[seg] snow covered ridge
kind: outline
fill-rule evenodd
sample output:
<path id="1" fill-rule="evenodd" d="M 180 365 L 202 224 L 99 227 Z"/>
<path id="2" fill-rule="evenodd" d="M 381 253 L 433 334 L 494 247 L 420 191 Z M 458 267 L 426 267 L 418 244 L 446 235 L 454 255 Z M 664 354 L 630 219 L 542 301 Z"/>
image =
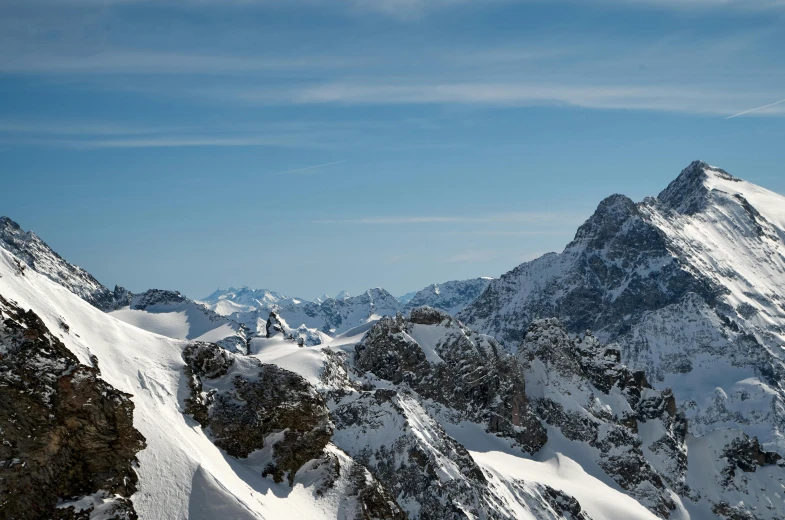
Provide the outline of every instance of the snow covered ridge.
<path id="1" fill-rule="evenodd" d="M 539 317 L 558 317 L 573 334 L 592 328 L 603 342 L 618 342 L 623 361 L 644 373 L 654 385 L 672 388 L 679 407 L 685 410 L 693 434 L 706 435 L 719 428 L 736 428 L 760 439 L 765 448 L 785 455 L 785 392 L 782 385 L 785 373 L 785 198 L 697 160 L 688 166 L 659 196 L 635 203 L 622 195 L 614 195 L 601 202 L 594 215 L 578 229 L 574 240 L 559 254 L 552 253 L 521 265 L 491 283 L 486 291 L 458 316 L 471 327 L 494 336 L 513 351 L 521 343 L 525 327 Z"/>
<path id="2" fill-rule="evenodd" d="M 4 216 L 0 216 L 0 246 L 13 254 L 28 267 L 46 276 L 53 281 L 67 288 L 93 305 L 103 310 L 111 310 L 120 306 L 127 300 L 127 291 L 121 287 L 117 286 L 111 291 L 102 285 L 91 275 L 81 268 L 70 264 L 54 251 L 33 232 L 26 232 L 15 222 Z"/>
<path id="3" fill-rule="evenodd" d="M 142 329 L 176 339 L 216 342 L 230 350 L 246 353 L 248 341 L 253 333 L 242 325 L 216 313 L 203 305 L 187 298 L 176 291 L 152 289 L 140 294 L 129 295 L 129 305 L 110 312 L 113 317 Z"/>
<path id="4" fill-rule="evenodd" d="M 19 263 L 18 269 L 30 269 L 45 276 L 101 310 L 112 313 L 115 317 L 143 329 L 172 338 L 220 342 L 229 348 L 240 351 L 246 351 L 247 337 L 251 334 L 242 325 L 220 315 L 204 306 L 186 298 L 178 292 L 153 289 L 140 294 L 133 294 L 118 285 L 113 291 L 102 285 L 91 275 L 81 268 L 66 261 L 34 233 L 23 231 L 19 225 L 6 217 L 0 217 L 0 246 L 16 256 Z"/>
<path id="5" fill-rule="evenodd" d="M 454 314 L 461 310 L 477 298 L 490 282 L 491 278 L 479 278 L 431 285 L 417 292 L 406 296 L 405 301 L 400 300 L 382 288 L 374 288 L 354 297 L 342 291 L 334 299 L 325 295 L 313 301 L 289 297 L 273 291 L 249 288 L 218 290 L 199 302 L 218 313 L 244 325 L 262 335 L 269 315 L 273 312 L 281 319 L 285 320 L 290 327 L 308 329 L 310 337 L 314 338 L 321 334 L 332 336 L 339 335 L 351 329 L 377 320 L 383 316 L 393 316 L 399 312 L 407 312 L 413 308 L 427 305 Z"/>

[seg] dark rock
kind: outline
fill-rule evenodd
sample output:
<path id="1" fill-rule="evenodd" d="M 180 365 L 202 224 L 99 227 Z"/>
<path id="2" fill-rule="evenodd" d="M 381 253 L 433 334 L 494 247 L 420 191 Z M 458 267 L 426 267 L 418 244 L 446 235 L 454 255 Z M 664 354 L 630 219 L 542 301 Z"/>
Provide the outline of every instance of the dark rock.
<path id="1" fill-rule="evenodd" d="M 0 518 L 17 519 L 61 518 L 82 518 L 84 514 L 55 509 L 58 501 L 77 499 L 100 492 L 119 496 L 114 506 L 117 518 L 137 518 L 129 497 L 136 491 L 137 476 L 133 468 L 137 463 L 136 454 L 145 447 L 145 439 L 133 426 L 133 404 L 129 395 L 115 389 L 100 378 L 98 369 L 79 364 L 77 359 L 46 327 L 33 311 L 24 311 L 0 296 L 0 309 L 3 320 L 0 330 L 0 494 Z"/>
<path id="2" fill-rule="evenodd" d="M 467 420 L 484 423 L 489 431 L 514 440 L 524 451 L 535 453 L 547 440 L 546 433 L 529 406 L 522 372 L 517 360 L 506 352 L 493 338 L 473 333 L 442 311 L 424 307 L 412 310 L 408 320 L 400 316 L 382 318 L 355 348 L 355 364 L 358 369 L 370 372 L 395 384 L 406 384 L 424 398 L 431 399 L 463 414 Z M 420 345 L 409 335 L 416 326 L 443 327 L 443 339 L 436 345 Z M 422 348 L 434 349 L 442 362 L 430 362 Z"/>
<path id="3" fill-rule="evenodd" d="M 186 411 L 208 430 L 215 444 L 234 457 L 245 458 L 254 451 L 264 448 L 266 440 L 271 434 L 277 433 L 282 435 L 273 446 L 273 461 L 264 471 L 265 475 L 271 475 L 276 482 L 281 482 L 288 473 L 288 483 L 293 484 L 295 473 L 305 462 L 320 457 L 332 434 L 329 413 L 321 397 L 301 376 L 273 365 L 263 364 L 254 358 L 246 357 L 239 358 L 216 345 L 207 343 L 196 343 L 187 346 L 183 353 L 191 392 L 186 402 Z M 226 390 L 213 389 L 205 391 L 210 381 L 227 377 L 232 387 Z M 239 361 L 245 364 L 244 372 L 254 371 L 253 377 L 234 374 L 230 368 Z"/>

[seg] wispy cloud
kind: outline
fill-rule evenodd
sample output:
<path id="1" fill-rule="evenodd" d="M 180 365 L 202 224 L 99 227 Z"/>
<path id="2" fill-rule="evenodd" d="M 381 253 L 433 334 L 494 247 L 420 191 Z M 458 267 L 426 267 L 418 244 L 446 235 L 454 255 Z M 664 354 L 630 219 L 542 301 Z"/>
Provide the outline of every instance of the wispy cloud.
<path id="1" fill-rule="evenodd" d="M 448 234 L 455 235 L 478 236 L 487 236 L 491 237 L 496 236 L 540 236 L 549 235 L 574 234 L 574 226 L 577 222 L 565 222 L 564 230 L 557 229 L 539 230 L 529 230 L 525 231 L 519 230 L 508 231 L 500 230 L 469 230 L 453 231 Z"/>
<path id="2" fill-rule="evenodd" d="M 454 104 L 505 107 L 556 106 L 595 109 L 660 111 L 679 113 L 718 115 L 726 116 L 736 112 L 735 107 L 766 95 L 762 92 L 749 92 L 740 94 L 732 89 L 725 90 L 709 85 L 643 85 L 582 83 L 579 78 L 565 78 L 563 83 L 540 84 L 523 82 L 497 83 L 471 83 L 459 81 L 452 83 L 411 82 L 406 84 L 386 83 L 351 83 L 339 82 L 285 89 L 267 89 L 235 92 L 234 96 L 243 101 L 272 105 L 291 104 L 388 105 Z M 777 116 L 778 111 L 768 113 Z"/>
<path id="3" fill-rule="evenodd" d="M 346 219 L 336 219 L 314 220 L 314 224 L 350 224 L 373 225 L 401 225 L 424 224 L 471 223 L 479 224 L 496 223 L 563 223 L 573 221 L 581 221 L 579 215 L 555 212 L 551 213 L 516 212 L 474 216 L 459 215 L 445 216 L 403 216 L 381 217 L 366 217 Z"/>
<path id="4" fill-rule="evenodd" d="M 0 134 L 6 133 L 21 134 L 72 136 L 110 136 L 151 135 L 157 134 L 188 131 L 190 128 L 182 127 L 142 126 L 126 125 L 114 123 L 92 122 L 76 120 L 72 121 L 32 121 L 10 120 L 8 121 L 0 121 Z"/>
<path id="5" fill-rule="evenodd" d="M 730 119 L 738 117 L 747 114 L 760 111 L 780 104 L 785 103 L 785 99 L 769 104 L 747 110 L 734 114 L 730 116 L 726 117 L 726 119 Z"/>
<path id="6" fill-rule="evenodd" d="M 43 120 L 0 120 L 0 144 L 78 149 L 167 148 L 200 147 L 245 147 L 268 146 L 272 147 L 322 149 L 330 148 L 331 136 L 337 132 L 338 128 L 318 122 L 304 122 L 296 123 L 278 122 L 250 125 L 238 123 L 233 124 L 166 126 L 135 124 L 119 122 L 112 123 L 76 119 L 72 121 L 62 120 L 47 121 Z"/>
<path id="7" fill-rule="evenodd" d="M 280 175 L 297 173 L 301 173 L 323 168 L 338 164 L 347 163 L 346 159 L 338 161 L 316 165 L 294 169 L 276 172 L 275 175 Z"/>
<path id="8" fill-rule="evenodd" d="M 260 73 L 272 71 L 320 70 L 345 67 L 358 64 L 355 59 L 326 56 L 289 56 L 284 58 L 269 56 L 243 56 L 235 54 L 203 55 L 191 53 L 159 51 L 108 50 L 94 51 L 85 50 L 80 54 L 68 54 L 48 53 L 44 54 L 24 53 L 16 55 L 8 54 L 0 59 L 0 73 L 32 73 L 61 74 L 67 73 L 132 75 L 137 74 L 175 75 L 188 74 L 237 74 Z"/>
<path id="9" fill-rule="evenodd" d="M 324 149 L 329 147 L 317 143 L 298 139 L 289 139 L 279 136 L 216 137 L 212 136 L 159 136 L 139 138 L 127 137 L 112 139 L 78 139 L 11 137 L 0 137 L 0 144 L 23 146 L 65 148 L 86 150 L 147 148 L 177 148 L 200 147 L 267 147 Z"/>

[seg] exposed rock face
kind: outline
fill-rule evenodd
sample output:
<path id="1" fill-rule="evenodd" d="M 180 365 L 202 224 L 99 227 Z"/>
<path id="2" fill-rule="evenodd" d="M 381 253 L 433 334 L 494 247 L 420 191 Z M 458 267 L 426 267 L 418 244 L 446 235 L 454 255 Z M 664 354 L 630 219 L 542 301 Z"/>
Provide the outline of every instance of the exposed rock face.
<path id="1" fill-rule="evenodd" d="M 629 494 L 662 518 L 680 518 L 680 509 L 698 507 L 725 518 L 777 519 L 785 512 L 785 503 L 770 498 L 781 490 L 785 466 L 779 454 L 764 449 L 756 438 L 752 438 L 737 429 L 716 427 L 706 432 L 704 423 L 700 425 L 702 436 L 690 436 L 692 426 L 671 390 L 654 390 L 642 372 L 633 372 L 619 362 L 621 354 L 615 345 L 604 345 L 589 332 L 576 336 L 571 336 L 557 319 L 539 319 L 531 323 L 518 353 L 525 370 L 527 393 L 536 412 L 552 428 L 556 429 L 587 457 L 594 459 L 598 466 Z"/>
<path id="2" fill-rule="evenodd" d="M 488 437 L 489 442 L 502 442 L 515 452 L 545 442 L 541 425 L 498 432 L 498 424 L 510 424 L 500 416 L 510 409 L 501 404 L 509 399 L 513 376 L 502 371 L 497 375 L 487 367 L 500 367 L 489 360 L 488 344 L 440 311 L 421 307 L 408 320 L 402 317 L 384 318 L 371 329 L 355 355 L 325 349 L 326 360 L 322 377 L 322 390 L 335 425 L 334 442 L 368 467 L 412 519 L 512 519 L 527 511 L 541 519 L 589 519 L 575 498 L 547 486 L 521 480 L 503 480 L 481 468 L 464 445 L 450 435 L 447 430 L 467 428 Z M 439 382 L 446 387 L 451 384 L 454 392 L 433 393 L 440 399 L 455 399 L 443 404 L 416 391 L 433 392 Z M 477 408 L 488 398 L 488 392 L 496 396 L 488 406 L 498 413 L 479 412 Z M 431 365 L 458 364 L 457 372 L 443 372 Z M 455 384 L 458 372 L 468 376 L 462 385 Z M 527 441 L 517 435 L 526 431 L 533 437 Z M 372 371 L 367 371 L 360 366 L 375 370 L 389 379 L 381 379 Z M 494 377 L 510 385 L 499 384 Z M 489 417 L 498 417 L 495 424 Z M 393 369 L 387 370 L 385 360 Z M 461 348 L 466 357 L 460 358 Z"/>
<path id="3" fill-rule="evenodd" d="M 336 425 L 335 443 L 344 446 L 355 459 L 369 467 L 373 473 L 395 497 L 411 518 L 467 518 L 464 512 L 468 506 L 477 511 L 486 509 L 481 505 L 488 495 L 485 477 L 463 446 L 448 436 L 437 422 L 431 419 L 415 398 L 392 390 L 379 389 L 362 393 L 354 398 L 336 399 L 331 405 L 333 419 Z"/>
<path id="4" fill-rule="evenodd" d="M 27 266 L 63 286 L 98 308 L 107 311 L 121 307 L 127 301 L 129 292 L 118 286 L 112 291 L 105 287 L 85 270 L 68 262 L 53 250 L 33 232 L 25 232 L 17 223 L 6 217 L 0 217 L 0 245 L 13 254 Z"/>
<path id="5" fill-rule="evenodd" d="M 283 318 L 274 311 L 270 313 L 265 326 L 265 337 L 270 338 L 280 335 L 285 339 L 295 342 L 300 346 L 313 346 L 322 344 L 323 335 L 313 329 L 309 329 L 303 325 L 293 330 Z"/>
<path id="6" fill-rule="evenodd" d="M 633 373 L 620 363 L 619 350 L 601 344 L 590 332 L 579 338 L 571 338 L 557 319 L 535 320 L 530 326 L 517 356 L 525 366 L 529 391 L 534 408 L 546 423 L 559 429 L 568 440 L 586 444 L 596 449 L 598 465 L 623 488 L 661 517 L 668 518 L 676 506 L 669 493 L 674 489 L 683 493 L 687 465 L 687 451 L 684 444 L 687 431 L 686 419 L 678 413 L 670 390 L 661 392 L 651 389 L 642 373 Z M 656 433 L 655 438 L 649 438 L 649 430 Z M 654 427 L 643 427 L 647 423 Z"/>
<path id="7" fill-rule="evenodd" d="M 500 488 L 494 487 L 466 449 L 446 432 L 445 426 L 471 422 L 493 434 L 503 436 L 518 449 L 534 451 L 545 442 L 544 430 L 530 411 L 517 362 L 491 339 L 468 331 L 444 312 L 425 307 L 413 310 L 408 320 L 400 316 L 383 318 L 371 328 L 353 355 L 327 350 L 322 389 L 335 427 L 334 442 L 369 469 L 396 499 L 411 519 L 514 518 L 514 504 L 507 504 Z M 534 485 L 520 483 L 520 495 L 541 511 L 540 518 L 560 518 L 558 502 L 550 504 Z M 580 511 L 580 506 L 565 497 L 564 503 Z"/>
<path id="8" fill-rule="evenodd" d="M 458 317 L 473 327 L 493 335 L 512 349 L 523 339 L 522 334 L 529 322 L 539 317 L 559 317 L 571 333 L 577 333 L 588 329 L 599 330 L 611 338 L 628 331 L 630 320 L 640 319 L 643 313 L 677 301 L 688 292 L 697 293 L 712 303 L 717 298 L 717 288 L 708 280 L 696 278 L 682 268 L 680 260 L 672 255 L 665 234 L 647 219 L 634 202 L 622 195 L 612 195 L 601 202 L 593 216 L 578 229 L 574 239 L 560 255 L 551 253 L 531 262 L 523 264 L 491 283 L 488 289 Z"/>
<path id="9" fill-rule="evenodd" d="M 137 518 L 130 497 L 136 490 L 137 475 L 134 470 L 137 452 L 145 447 L 145 439 L 133 426 L 133 405 L 128 394 L 118 391 L 100 378 L 96 362 L 92 368 L 78 363 L 77 359 L 46 327 L 33 311 L 25 311 L 0 296 L 0 435 L 0 517 L 18 519 L 61 518 L 85 518 L 98 507 L 106 518 Z M 67 507 L 68 500 L 81 500 L 86 509 Z"/>
<path id="10" fill-rule="evenodd" d="M 547 440 L 544 430 L 529 407 L 521 368 L 515 358 L 507 353 L 493 338 L 472 332 L 442 311 L 426 307 L 412 309 L 408 320 L 400 316 L 382 318 L 355 348 L 355 366 L 398 385 L 404 383 L 426 399 L 431 399 L 462 413 L 467 420 L 484 423 L 489 431 L 515 440 L 523 450 L 534 454 Z M 430 345 L 425 342 L 436 338 L 435 344 Z M 425 340 L 420 344 L 417 338 Z"/>
<path id="11" fill-rule="evenodd" d="M 780 455 L 776 453 L 763 451 L 757 438 L 750 438 L 746 435 L 742 435 L 731 442 L 723 451 L 723 456 L 727 461 L 727 465 L 723 473 L 729 483 L 736 476 L 738 471 L 749 473 L 755 472 L 760 467 L 779 464 L 782 459 Z"/>
<path id="12" fill-rule="evenodd" d="M 143 293 L 132 295 L 129 305 L 132 309 L 139 310 L 146 310 L 151 307 L 158 306 L 170 306 L 188 302 L 188 299 L 178 291 L 155 289 L 151 289 Z"/>
<path id="13" fill-rule="evenodd" d="M 301 376 L 272 365 L 265 365 L 253 358 L 237 358 L 214 344 L 199 343 L 190 345 L 184 351 L 183 356 L 189 369 L 191 396 L 186 403 L 186 409 L 203 427 L 208 428 L 216 445 L 234 457 L 244 458 L 254 451 L 264 448 L 267 440 L 273 442 L 273 460 L 265 470 L 279 483 L 288 474 L 289 483 L 293 483 L 295 473 L 306 462 L 319 456 L 329 442 L 332 432 L 328 411 L 319 395 Z M 209 390 L 210 383 L 217 384 L 220 378 L 233 388 L 223 391 Z M 271 434 L 279 434 L 279 438 L 271 439 Z M 235 360 L 239 366 L 235 368 Z"/>

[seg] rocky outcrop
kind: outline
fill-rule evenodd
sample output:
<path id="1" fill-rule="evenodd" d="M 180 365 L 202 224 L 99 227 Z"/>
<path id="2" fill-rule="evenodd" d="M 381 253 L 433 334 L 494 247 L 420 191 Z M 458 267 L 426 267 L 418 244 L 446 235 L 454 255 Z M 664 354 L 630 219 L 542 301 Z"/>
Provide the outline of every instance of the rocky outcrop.
<path id="1" fill-rule="evenodd" d="M 478 348 L 478 337 L 440 311 L 421 307 L 407 319 L 400 317 L 383 319 L 371 329 L 355 354 L 324 349 L 326 358 L 322 375 L 322 391 L 335 426 L 333 441 L 367 467 L 395 498 L 411 519 L 507 519 L 520 517 L 522 509 L 541 519 L 590 519 L 575 498 L 544 485 L 516 479 L 504 479 L 480 467 L 466 447 L 449 433 L 462 430 L 470 431 L 475 443 L 506 444 L 509 450 L 523 453 L 514 433 L 499 433 L 487 414 L 473 412 L 475 405 L 493 409 L 509 396 L 505 386 L 492 381 L 496 376 L 503 380 L 508 376 L 486 371 L 481 367 L 496 366 L 471 352 Z M 454 401 L 443 404 L 416 391 L 412 385 L 428 393 L 440 382 L 455 389 Z M 455 374 L 440 375 L 430 364 L 462 364 L 466 377 L 462 384 L 456 384 Z M 451 356 L 449 350 L 461 342 L 467 358 L 461 360 L 456 349 Z M 537 424 L 535 445 L 545 441 L 541 426 Z M 360 366 L 372 369 L 390 379 L 383 379 Z M 489 392 L 496 392 L 491 404 L 485 401 Z M 385 360 L 394 368 L 384 371 Z M 470 334 L 464 341 L 457 338 L 464 333 Z M 450 391 L 446 390 L 439 397 L 446 399 Z"/>
<path id="2" fill-rule="evenodd" d="M 672 393 L 668 390 L 661 392 L 651 389 L 643 373 L 634 373 L 620 363 L 620 354 L 617 349 L 603 345 L 589 332 L 578 338 L 571 337 L 557 319 L 534 320 L 528 329 L 518 354 L 524 366 L 530 395 L 534 408 L 546 423 L 559 429 L 567 439 L 596 448 L 597 464 L 624 489 L 663 518 L 668 518 L 677 505 L 670 496 L 673 489 L 684 492 L 684 480 L 687 468 L 686 421 L 676 408 Z M 658 426 L 644 429 L 646 423 Z M 649 431 L 656 433 L 650 438 Z"/>
<path id="3" fill-rule="evenodd" d="M 415 397 L 391 390 L 378 389 L 334 399 L 330 406 L 336 429 L 335 442 L 346 449 L 354 458 L 368 467 L 374 475 L 391 493 L 412 518 L 469 518 L 462 513 L 468 507 L 485 510 L 480 504 L 488 498 L 487 484 L 484 475 L 464 447 L 448 436 L 440 425 L 430 418 Z"/>
<path id="4" fill-rule="evenodd" d="M 319 395 L 301 376 L 272 365 L 264 365 L 254 358 L 239 358 L 213 344 L 199 343 L 187 346 L 183 354 L 192 395 L 186 400 L 186 411 L 208 430 L 216 445 L 234 457 L 245 458 L 254 451 L 263 449 L 270 442 L 273 447 L 273 459 L 264 471 L 280 483 L 286 476 L 292 484 L 295 473 L 306 462 L 319 456 L 329 442 L 332 432 L 328 411 Z M 218 380 L 224 380 L 230 389 L 220 390 L 211 386 L 218 384 Z"/>
<path id="5" fill-rule="evenodd" d="M 25 311 L 0 296 L 0 448 L 0 517 L 12 519 L 67 518 L 86 518 L 93 510 L 100 509 L 105 518 L 136 519 L 130 496 L 136 491 L 136 454 L 145 447 L 145 439 L 133 426 L 133 404 L 129 395 L 115 389 L 101 378 L 95 358 L 92 367 L 81 364 L 32 311 Z M 78 507 L 68 502 L 79 503 Z"/>
<path id="6" fill-rule="evenodd" d="M 402 315 L 382 318 L 355 348 L 355 366 L 397 385 L 404 384 L 426 399 L 431 399 L 460 413 L 467 420 L 484 424 L 490 432 L 513 439 L 525 452 L 534 453 L 547 441 L 546 433 L 529 407 L 521 366 L 493 338 L 472 332 L 442 311 L 426 307 L 412 309 L 407 320 Z"/>
<path id="7" fill-rule="evenodd" d="M 276 312 L 272 311 L 270 313 L 265 326 L 265 337 L 270 338 L 279 335 L 286 340 L 294 342 L 300 346 L 314 346 L 322 344 L 323 340 L 322 335 L 317 331 L 310 329 L 303 325 L 295 329 L 291 328 L 285 320 Z"/>
<path id="8" fill-rule="evenodd" d="M 321 395 L 303 377 L 273 365 L 259 363 L 257 359 L 233 354 L 211 343 L 192 343 L 183 352 L 191 395 L 185 400 L 185 409 L 209 434 L 215 444 L 229 455 L 241 459 L 254 455 L 251 465 L 258 468 L 262 475 L 293 486 L 298 474 L 311 486 L 316 486 L 316 496 L 341 501 L 339 509 L 347 520 L 381 519 L 386 520 L 402 520 L 406 518 L 401 508 L 380 483 L 364 466 L 336 448 L 330 441 L 334 430 L 329 412 Z"/>
<path id="9" fill-rule="evenodd" d="M 722 455 L 727 462 L 726 468 L 722 472 L 726 479 L 726 484 L 731 482 L 737 474 L 738 471 L 749 473 L 755 472 L 760 467 L 774 465 L 785 465 L 781 464 L 782 458 L 779 454 L 772 452 L 767 452 L 762 449 L 757 438 L 751 438 L 746 435 L 741 435 L 724 448 Z"/>
<path id="10" fill-rule="evenodd" d="M 129 306 L 133 309 L 138 310 L 146 310 L 151 307 L 158 306 L 170 306 L 188 302 L 188 299 L 178 291 L 155 289 L 151 289 L 142 293 L 132 295 Z"/>

